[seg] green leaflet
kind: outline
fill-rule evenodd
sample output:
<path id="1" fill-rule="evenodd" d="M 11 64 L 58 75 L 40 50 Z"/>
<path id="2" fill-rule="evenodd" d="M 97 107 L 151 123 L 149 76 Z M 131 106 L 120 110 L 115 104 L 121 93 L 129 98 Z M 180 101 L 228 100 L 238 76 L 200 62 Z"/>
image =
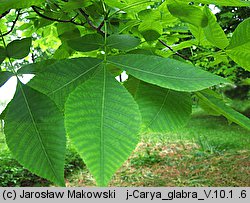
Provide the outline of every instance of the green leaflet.
<path id="1" fill-rule="evenodd" d="M 130 35 L 124 34 L 119 35 L 115 34 L 114 35 L 110 35 L 107 39 L 107 46 L 118 49 L 124 51 L 137 47 L 140 43 L 140 39 L 138 38 L 136 38 Z"/>
<path id="2" fill-rule="evenodd" d="M 23 85 L 19 83 L 17 91 L 12 101 L 8 106 L 8 110 L 5 116 L 5 122 L 4 133 L 5 131 L 7 145 L 14 156 L 23 166 L 32 172 L 53 182 L 60 186 L 64 186 L 64 164 L 66 144 L 66 139 L 64 127 L 63 116 L 56 106 L 55 103 L 46 96 L 31 88 Z"/>
<path id="3" fill-rule="evenodd" d="M 229 43 L 227 38 L 224 32 L 219 24 L 216 20 L 216 18 L 215 16 L 206 5 L 204 8 L 204 12 L 208 19 L 208 23 L 206 27 L 203 28 L 206 39 L 212 44 L 217 47 L 221 49 L 223 49 L 227 47 Z"/>
<path id="4" fill-rule="evenodd" d="M 99 186 L 106 186 L 115 172 L 123 163 L 128 157 L 132 151 L 137 146 L 141 119 L 138 107 L 131 95 L 127 92 L 125 88 L 118 83 L 110 73 L 106 71 L 105 64 L 103 68 L 95 76 L 76 88 L 76 90 L 70 94 L 65 106 L 65 120 L 67 132 L 90 171 Z"/>
<path id="5" fill-rule="evenodd" d="M 248 18 L 238 25 L 238 26 L 234 32 L 229 45 L 226 49 L 226 53 L 237 63 L 247 70 L 250 71 L 250 25 L 250 18 Z"/>
<path id="6" fill-rule="evenodd" d="M 183 21 L 199 27 L 203 27 L 207 26 L 208 22 L 208 18 L 207 17 L 203 12 L 201 8 L 201 7 L 190 5 L 184 4 L 186 3 L 180 3 L 176 2 L 167 5 L 168 9 L 173 16 L 177 17 L 181 20 Z"/>
<path id="7" fill-rule="evenodd" d="M 77 38 L 81 37 L 80 36 L 80 32 L 79 30 L 75 25 L 67 23 L 59 23 L 56 25 L 58 36 L 61 40 L 61 41 Z"/>
<path id="8" fill-rule="evenodd" d="M 130 75 L 129 75 L 128 79 L 125 81 L 123 85 L 125 86 L 125 87 L 133 97 L 135 97 L 140 84 L 143 81 L 141 81 L 134 77 Z"/>
<path id="9" fill-rule="evenodd" d="M 198 45 L 209 46 L 212 44 L 206 39 L 203 28 L 201 27 L 197 27 L 193 25 L 190 24 L 189 27 L 190 30 L 193 36 L 194 36 L 197 41 Z"/>
<path id="10" fill-rule="evenodd" d="M 2 71 L 4 72 L 0 72 L 0 87 L 1 87 L 13 76 L 15 75 L 11 72 L 7 71 Z"/>
<path id="11" fill-rule="evenodd" d="M 14 9 L 27 8 L 33 5 L 38 5 L 46 1 L 44 0 L 1 0 L 0 3 L 0 12 L 1 14 L 10 9 Z"/>
<path id="12" fill-rule="evenodd" d="M 69 58 L 72 54 L 74 50 L 73 49 L 69 47 L 67 43 L 62 43 L 55 52 L 53 56 L 54 59 L 59 60 L 65 59 Z"/>
<path id="13" fill-rule="evenodd" d="M 86 52 L 96 50 L 103 46 L 104 44 L 104 38 L 99 34 L 88 34 L 79 38 L 71 39 L 73 40 L 68 40 L 68 46 L 77 51 Z"/>
<path id="14" fill-rule="evenodd" d="M 153 41 L 158 39 L 161 35 L 163 31 L 163 28 L 160 22 L 156 21 L 145 21 L 141 23 L 138 28 L 139 31 L 145 39 L 147 41 Z"/>
<path id="15" fill-rule="evenodd" d="M 72 59 L 67 59 L 56 62 L 48 66 L 44 72 L 38 73 L 36 75 L 28 84 L 33 88 L 47 95 L 52 99 L 53 99 L 60 109 L 63 110 L 65 102 L 69 94 L 79 85 L 88 79 L 93 75 L 101 61 L 101 60 L 93 58 L 76 58 Z"/>
<path id="16" fill-rule="evenodd" d="M 167 58 L 163 58 L 156 56 L 144 55 L 136 54 L 128 54 L 126 55 L 114 56 L 108 57 L 108 62 L 115 65 L 120 68 L 126 70 L 130 74 L 139 79 L 152 84 L 178 91 L 185 91 L 189 92 L 194 91 L 201 90 L 206 88 L 217 84 L 226 82 L 226 80 L 222 78 L 200 69 L 190 64 Z"/>
<path id="17" fill-rule="evenodd" d="M 143 125 L 145 126 L 145 130 L 148 130 L 154 132 L 160 132 L 162 133 L 175 130 L 185 125 L 189 119 L 192 111 L 191 95 L 189 93 L 173 91 L 173 90 L 163 88 L 153 85 L 145 83 L 134 78 L 128 80 L 127 84 L 125 85 L 134 95 L 136 101 L 139 106 L 140 111 L 142 116 Z M 136 91 L 133 91 L 132 86 L 133 84 L 137 87 Z"/>
<path id="18" fill-rule="evenodd" d="M 20 40 L 15 40 L 11 42 L 8 44 L 6 49 L 7 55 L 8 57 L 16 59 L 21 59 L 25 57 L 29 54 L 32 41 L 32 39 L 30 38 L 24 38 Z"/>
<path id="19" fill-rule="evenodd" d="M 203 90 L 205 91 L 197 92 L 196 93 L 196 94 L 200 100 L 202 100 L 206 105 L 219 114 L 223 115 L 224 116 L 230 121 L 235 123 L 249 130 L 250 130 L 250 119 L 245 116 L 234 110 L 230 107 L 225 104 L 220 98 L 220 95 L 219 95 L 211 90 Z"/>

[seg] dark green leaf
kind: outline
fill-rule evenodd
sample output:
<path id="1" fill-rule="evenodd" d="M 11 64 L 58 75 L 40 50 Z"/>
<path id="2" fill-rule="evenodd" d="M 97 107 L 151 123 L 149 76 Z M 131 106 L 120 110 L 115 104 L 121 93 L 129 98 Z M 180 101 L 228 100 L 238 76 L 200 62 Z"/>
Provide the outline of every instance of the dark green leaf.
<path id="1" fill-rule="evenodd" d="M 99 34 L 88 34 L 79 38 L 73 39 L 68 41 L 68 45 L 73 49 L 77 51 L 86 52 L 96 50 L 103 46 L 104 44 L 104 38 Z"/>
<path id="2" fill-rule="evenodd" d="M 20 40 L 15 40 L 11 42 L 7 45 L 7 53 L 8 57 L 17 59 L 21 59 L 25 57 L 29 54 L 32 41 L 32 39 L 30 38 L 24 38 Z"/>
<path id="3" fill-rule="evenodd" d="M 141 82 L 141 81 L 134 77 L 130 75 L 129 74 L 128 81 L 127 79 L 124 83 L 124 85 L 126 88 L 130 93 L 133 97 L 135 97 L 138 89 Z"/>
<path id="4" fill-rule="evenodd" d="M 62 40 L 68 40 L 76 38 L 79 38 L 80 36 L 80 32 L 79 30 L 75 25 L 67 23 L 68 24 L 64 23 L 58 23 L 57 25 L 57 29 L 58 37 Z"/>
<path id="5" fill-rule="evenodd" d="M 62 43 L 59 47 L 55 52 L 53 58 L 57 60 L 60 60 L 65 59 L 70 57 L 74 50 L 73 49 L 69 47 L 67 43 Z"/>
<path id="6" fill-rule="evenodd" d="M 140 39 L 133 37 L 134 36 L 124 34 L 118 35 L 114 34 L 116 35 L 110 35 L 107 39 L 107 46 L 121 50 L 125 51 L 136 47 L 140 44 Z"/>
<path id="7" fill-rule="evenodd" d="M 3 71 L 1 72 L 0 73 L 0 87 L 1 87 L 13 76 L 15 75 L 11 72 L 7 71 Z"/>

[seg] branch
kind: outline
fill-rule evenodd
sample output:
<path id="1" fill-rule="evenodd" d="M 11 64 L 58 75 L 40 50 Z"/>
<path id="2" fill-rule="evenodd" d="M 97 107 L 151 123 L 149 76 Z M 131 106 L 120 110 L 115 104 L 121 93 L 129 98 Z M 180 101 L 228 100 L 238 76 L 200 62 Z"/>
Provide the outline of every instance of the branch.
<path id="1" fill-rule="evenodd" d="M 64 20 L 52 18 L 45 15 L 39 12 L 39 10 L 44 10 L 40 8 L 35 6 L 32 6 L 33 11 L 39 16 L 45 19 L 52 21 L 60 22 L 65 23 L 72 23 L 76 25 L 81 25 L 81 26 L 85 24 L 81 23 L 78 23 L 74 21 L 75 19 L 78 15 L 78 13 L 76 16 L 69 20 Z"/>
<path id="2" fill-rule="evenodd" d="M 158 41 L 163 45 L 166 47 L 175 54 L 184 59 L 184 60 L 188 60 L 191 61 L 189 58 L 183 55 L 176 51 L 175 51 L 168 45 L 163 41 L 159 39 Z"/>
<path id="3" fill-rule="evenodd" d="M 10 11 L 9 9 L 8 11 L 6 11 L 2 14 L 0 14 L 0 19 L 7 15 Z"/>
<path id="4" fill-rule="evenodd" d="M 1 37 L 6 36 L 12 32 L 13 31 L 17 21 L 18 21 L 18 19 L 21 13 L 20 14 L 21 10 L 19 10 L 21 9 L 17 10 L 17 15 L 15 19 L 12 23 L 13 23 L 10 30 L 7 32 L 1 35 Z"/>
<path id="5" fill-rule="evenodd" d="M 104 36 L 105 35 L 105 31 L 104 33 L 101 29 L 103 25 L 101 24 L 103 23 L 104 25 L 104 23 L 103 21 L 100 25 L 100 26 L 97 27 L 94 25 L 93 24 L 89 18 L 89 16 L 84 10 L 80 8 L 79 10 L 82 15 L 83 15 L 86 20 L 86 21 L 92 29 L 96 30 L 97 32 Z"/>

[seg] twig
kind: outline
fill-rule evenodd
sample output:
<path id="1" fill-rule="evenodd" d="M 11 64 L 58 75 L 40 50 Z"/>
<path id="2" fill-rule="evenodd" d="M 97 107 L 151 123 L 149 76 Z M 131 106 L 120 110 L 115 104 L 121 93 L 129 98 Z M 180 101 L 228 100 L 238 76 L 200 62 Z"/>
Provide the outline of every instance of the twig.
<path id="1" fill-rule="evenodd" d="M 6 36 L 12 32 L 13 31 L 17 21 L 18 21 L 18 19 L 20 15 L 21 10 L 19 10 L 21 9 L 17 10 L 17 15 L 15 19 L 12 23 L 11 29 L 7 32 L 1 35 L 1 37 Z"/>
<path id="2" fill-rule="evenodd" d="M 6 11 L 2 14 L 0 14 L 0 19 L 6 16 L 10 11 L 9 9 L 8 11 Z"/>
<path id="3" fill-rule="evenodd" d="M 100 30 L 101 32 L 101 30 L 105 23 L 105 21 L 107 21 L 109 17 L 110 9 L 105 15 L 103 20 L 97 28 L 99 32 Z"/>
<path id="4" fill-rule="evenodd" d="M 183 55 L 176 51 L 175 51 L 168 45 L 163 41 L 159 39 L 158 41 L 163 45 L 166 47 L 175 54 L 184 59 L 184 60 L 188 60 L 191 61 L 189 58 Z"/>
<path id="5" fill-rule="evenodd" d="M 104 26 L 105 20 L 103 20 L 99 26 L 97 28 L 98 31 L 101 31 L 102 27 Z"/>
<path id="6" fill-rule="evenodd" d="M 82 15 L 83 15 L 86 20 L 86 21 L 91 28 L 95 30 L 99 33 L 104 36 L 105 34 L 106 33 L 102 31 L 101 28 L 103 26 L 104 24 L 104 20 L 101 24 L 101 25 L 97 27 L 94 25 L 93 24 L 89 18 L 89 16 L 84 10 L 80 8 L 79 10 Z M 102 24 L 103 22 L 103 24 L 102 26 Z"/>
<path id="7" fill-rule="evenodd" d="M 78 13 L 76 16 L 69 20 L 64 20 L 52 18 L 45 15 L 39 12 L 39 10 L 44 10 L 40 8 L 35 6 L 32 6 L 33 11 L 38 15 L 43 18 L 48 20 L 53 21 L 65 23 L 72 23 L 76 25 L 81 25 L 81 26 L 85 24 L 81 23 L 78 23 L 74 21 L 75 19 L 78 15 Z"/>

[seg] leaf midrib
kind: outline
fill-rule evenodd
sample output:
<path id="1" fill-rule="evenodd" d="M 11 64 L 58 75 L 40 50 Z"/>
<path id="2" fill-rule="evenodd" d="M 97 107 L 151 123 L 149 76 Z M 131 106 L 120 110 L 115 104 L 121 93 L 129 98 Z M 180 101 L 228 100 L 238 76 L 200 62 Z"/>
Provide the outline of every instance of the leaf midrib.
<path id="1" fill-rule="evenodd" d="M 100 137 L 100 149 L 101 153 L 100 166 L 100 175 L 101 185 L 104 185 L 104 162 L 105 154 L 104 156 L 105 148 L 104 150 L 105 144 L 105 138 L 103 130 L 104 126 L 104 112 L 105 104 L 106 86 L 106 69 L 104 65 L 103 70 L 104 72 L 103 77 L 103 81 L 102 98 L 102 103 L 101 116 L 101 120 Z"/>
<path id="2" fill-rule="evenodd" d="M 130 66 L 118 63 L 111 61 L 109 61 L 109 62 L 122 67 L 126 67 L 136 71 L 141 72 L 146 74 L 150 74 L 161 77 L 169 79 L 187 80 L 189 81 L 198 80 L 202 80 L 200 79 L 207 80 L 211 80 L 211 76 L 210 78 L 204 77 L 196 77 L 188 78 L 184 77 L 170 76 L 160 74 L 148 71 L 143 70 L 141 69 L 137 69 Z M 222 79 L 223 78 L 219 79 L 222 80 Z"/>

